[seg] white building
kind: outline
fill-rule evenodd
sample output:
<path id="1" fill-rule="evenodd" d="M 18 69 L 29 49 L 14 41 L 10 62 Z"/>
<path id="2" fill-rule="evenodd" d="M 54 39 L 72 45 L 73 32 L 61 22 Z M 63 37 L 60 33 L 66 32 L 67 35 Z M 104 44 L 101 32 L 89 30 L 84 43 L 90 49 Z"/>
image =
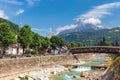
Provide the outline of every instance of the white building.
<path id="1" fill-rule="evenodd" d="M 13 45 L 10 45 L 6 51 L 6 55 L 7 54 L 19 55 L 23 54 L 23 48 L 20 46 L 16 44 L 11 44 Z"/>

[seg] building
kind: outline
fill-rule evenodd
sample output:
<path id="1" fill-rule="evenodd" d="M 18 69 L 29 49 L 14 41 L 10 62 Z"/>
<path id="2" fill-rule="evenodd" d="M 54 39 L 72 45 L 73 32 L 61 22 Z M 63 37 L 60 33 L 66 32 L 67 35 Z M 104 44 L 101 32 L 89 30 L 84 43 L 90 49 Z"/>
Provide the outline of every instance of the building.
<path id="1" fill-rule="evenodd" d="M 11 44 L 13 45 L 10 45 L 6 51 L 7 56 L 8 55 L 11 54 L 15 55 L 19 55 L 23 54 L 23 49 L 20 45 L 16 44 Z"/>

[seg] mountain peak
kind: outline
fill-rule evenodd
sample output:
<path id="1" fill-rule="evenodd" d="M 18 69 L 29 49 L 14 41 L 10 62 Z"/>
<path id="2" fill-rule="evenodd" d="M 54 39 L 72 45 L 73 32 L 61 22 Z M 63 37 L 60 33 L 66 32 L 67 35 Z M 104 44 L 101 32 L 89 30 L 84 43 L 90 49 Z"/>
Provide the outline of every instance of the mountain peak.
<path id="1" fill-rule="evenodd" d="M 71 29 L 64 30 L 59 33 L 60 34 L 68 33 L 73 32 L 90 32 L 98 30 L 105 29 L 105 27 L 98 25 L 97 26 L 94 22 L 92 23 L 89 21 L 84 20 L 80 19 L 81 20 L 77 20 L 75 24 L 72 25 L 77 25 L 75 28 Z"/>

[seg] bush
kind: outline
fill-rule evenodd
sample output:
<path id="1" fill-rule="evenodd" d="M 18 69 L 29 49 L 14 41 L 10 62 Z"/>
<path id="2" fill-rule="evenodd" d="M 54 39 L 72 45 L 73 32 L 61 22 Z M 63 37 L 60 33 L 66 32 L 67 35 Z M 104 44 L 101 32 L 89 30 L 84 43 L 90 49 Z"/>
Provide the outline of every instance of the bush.
<path id="1" fill-rule="evenodd" d="M 30 54 L 31 52 L 31 50 L 30 49 L 26 49 L 25 52 L 25 54 Z"/>
<path id="2" fill-rule="evenodd" d="M 31 57 L 33 55 L 37 55 L 37 52 L 35 50 L 31 50 L 27 49 L 25 52 L 24 56 L 29 57 Z"/>
<path id="3" fill-rule="evenodd" d="M 35 50 L 31 51 L 32 56 L 33 55 L 36 55 L 37 54 Z"/>
<path id="4" fill-rule="evenodd" d="M 19 77 L 20 80 L 28 80 L 28 79 L 23 77 Z"/>
<path id="5" fill-rule="evenodd" d="M 118 56 L 119 58 L 120 54 L 109 54 L 109 57 L 113 60 L 115 60 Z"/>
<path id="6" fill-rule="evenodd" d="M 3 57 L 7 58 L 17 58 L 17 55 L 9 54 L 8 54 Z"/>
<path id="7" fill-rule="evenodd" d="M 54 74 L 54 71 L 53 71 L 51 72 L 50 73 L 50 74 Z"/>

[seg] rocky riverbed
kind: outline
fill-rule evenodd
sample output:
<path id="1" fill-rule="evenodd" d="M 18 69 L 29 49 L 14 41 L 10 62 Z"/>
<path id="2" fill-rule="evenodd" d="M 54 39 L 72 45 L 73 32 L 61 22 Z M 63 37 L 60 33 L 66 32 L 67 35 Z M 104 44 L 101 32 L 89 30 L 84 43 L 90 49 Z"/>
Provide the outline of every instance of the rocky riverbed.
<path id="1" fill-rule="evenodd" d="M 81 77 L 81 80 L 101 80 L 101 77 L 104 71 L 96 71 L 89 73 L 90 74 L 86 77 Z"/>
<path id="2" fill-rule="evenodd" d="M 76 59 L 71 55 L 50 56 L 40 57 L 34 58 L 30 58 L 14 59 L 10 59 L 6 60 L 4 59 L 0 61 L 0 66 L 1 64 L 0 69 L 1 67 L 0 74 L 0 80 L 21 80 L 19 79 L 24 80 L 50 80 L 50 77 L 53 75 L 57 75 L 55 74 L 63 72 L 71 69 L 65 66 L 68 65 L 78 65 L 85 64 L 84 58 L 85 59 L 91 58 L 90 57 L 94 54 L 84 54 L 86 55 L 81 54 L 80 55 L 76 55 L 80 61 L 80 63 L 76 63 Z"/>
<path id="3" fill-rule="evenodd" d="M 97 66 L 102 65 L 102 67 L 105 62 L 106 64 L 107 59 L 106 61 L 107 54 L 98 54 L 100 55 L 95 56 L 97 55 L 91 57 L 87 60 L 86 60 L 85 64 L 84 64 L 72 69 L 68 72 L 63 73 L 55 76 L 54 75 L 53 80 L 102 80 L 100 78 L 104 71 L 103 69 L 99 70 L 93 70 L 91 66 L 95 66 L 96 65 Z M 82 78 L 81 74 L 84 72 L 87 72 L 88 73 L 87 76 L 84 77 L 84 75 Z"/>
<path id="4" fill-rule="evenodd" d="M 57 73 L 62 72 L 67 70 L 68 69 L 63 66 L 59 66 L 61 65 L 57 66 L 59 65 L 55 66 L 50 66 L 49 68 L 45 68 L 39 69 L 41 70 L 27 72 L 18 74 L 12 76 L 8 76 L 4 78 L 1 79 L 3 80 L 49 80 L 49 78 L 51 75 L 55 75 Z"/>

